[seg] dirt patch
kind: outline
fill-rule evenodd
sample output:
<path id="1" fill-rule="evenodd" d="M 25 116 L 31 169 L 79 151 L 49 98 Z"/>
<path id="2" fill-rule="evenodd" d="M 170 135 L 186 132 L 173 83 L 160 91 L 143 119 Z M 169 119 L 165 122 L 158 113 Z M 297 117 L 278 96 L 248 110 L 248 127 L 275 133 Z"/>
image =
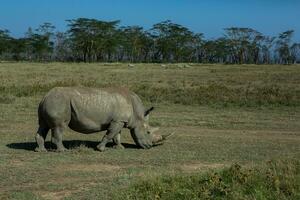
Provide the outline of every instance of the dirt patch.
<path id="1" fill-rule="evenodd" d="M 44 199 L 49 200 L 47 199 L 52 200 L 58 200 L 63 199 L 71 195 L 72 193 L 80 191 L 78 190 L 62 190 L 64 191 L 59 191 L 51 192 L 49 191 L 45 192 L 47 191 L 39 192 L 38 195 L 40 196 Z"/>
<path id="2" fill-rule="evenodd" d="M 24 164 L 25 161 L 19 160 L 11 160 L 7 163 L 10 163 L 7 165 L 15 167 L 20 167 L 24 166 L 25 162 Z"/>
<path id="3" fill-rule="evenodd" d="M 103 172 L 119 170 L 121 169 L 121 167 L 117 165 L 103 164 L 68 164 L 66 165 L 61 165 L 57 167 L 57 170 L 62 171 L 76 171 L 93 172 Z"/>
<path id="4" fill-rule="evenodd" d="M 263 137 L 267 139 L 278 139 L 283 140 L 287 139 L 298 140 L 299 138 L 299 131 L 295 131 L 273 130 L 249 130 L 221 129 L 209 129 L 201 128 L 194 126 L 183 126 L 181 127 L 176 127 L 175 129 L 173 128 L 176 137 L 187 137 L 185 136 L 192 137 L 223 137 L 221 138 L 227 137 L 231 137 L 238 138 L 236 137 L 249 138 L 259 138 Z"/>
<path id="5" fill-rule="evenodd" d="M 190 163 L 186 164 L 183 164 L 180 168 L 182 171 L 187 172 L 192 172 L 202 170 L 217 169 L 222 168 L 226 166 L 226 164 L 218 163 L 209 164 L 199 163 Z"/>
<path id="6" fill-rule="evenodd" d="M 36 194 L 44 199 L 48 200 L 56 200 L 65 199 L 65 198 L 73 195 L 79 192 L 86 191 L 90 188 L 98 184 L 93 181 L 95 180 L 85 180 L 81 179 L 77 181 L 81 183 L 79 184 L 78 184 L 76 188 L 71 189 L 67 189 L 56 191 L 45 191 L 41 190 L 36 192 Z"/>

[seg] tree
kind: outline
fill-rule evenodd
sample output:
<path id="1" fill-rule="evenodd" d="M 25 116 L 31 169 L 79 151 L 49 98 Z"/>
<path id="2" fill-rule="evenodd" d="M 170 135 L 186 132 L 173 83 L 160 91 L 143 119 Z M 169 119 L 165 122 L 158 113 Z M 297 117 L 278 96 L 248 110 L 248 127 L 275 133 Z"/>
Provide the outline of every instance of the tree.
<path id="1" fill-rule="evenodd" d="M 117 33 L 116 28 L 120 21 L 113 21 L 109 22 L 101 21 L 93 19 L 80 18 L 73 20 L 68 20 L 68 24 L 69 28 L 68 33 L 70 37 L 70 40 L 72 44 L 72 49 L 75 53 L 76 56 L 85 62 L 89 61 L 90 62 L 94 60 L 98 61 L 99 60 L 106 60 L 104 61 L 110 60 L 113 52 L 114 52 L 117 45 L 117 41 L 115 37 L 114 37 Z"/>
<path id="2" fill-rule="evenodd" d="M 294 30 L 290 30 L 283 32 L 279 34 L 277 41 L 277 47 L 276 51 L 278 52 L 279 58 L 279 62 L 282 64 L 290 64 L 292 59 L 291 56 L 290 50 L 291 44 L 291 40 L 293 36 Z"/>
<path id="3" fill-rule="evenodd" d="M 74 61 L 74 57 L 72 55 L 72 51 L 70 45 L 70 41 L 66 33 L 62 32 L 57 32 L 55 35 L 55 37 L 53 49 L 53 54 L 54 60 L 63 62 L 64 61 Z"/>
<path id="4" fill-rule="evenodd" d="M 53 41 L 54 31 L 55 27 L 49 23 L 45 23 L 41 25 L 35 30 L 34 32 L 31 26 L 25 34 L 25 38 L 22 40 L 26 41 L 26 56 L 28 60 L 49 61 L 51 60 L 51 58 L 53 51 L 53 47 L 54 43 Z"/>
<path id="5" fill-rule="evenodd" d="M 151 37 L 148 32 L 144 31 L 142 27 L 136 26 L 130 26 L 126 27 L 123 27 L 120 29 L 122 50 L 124 51 L 122 56 L 122 60 L 124 57 L 128 60 L 132 62 L 139 62 L 146 61 L 149 54 L 153 45 L 153 42 Z"/>
<path id="6" fill-rule="evenodd" d="M 300 62 L 300 43 L 292 43 L 294 44 L 290 47 L 291 59 L 291 63 L 295 63 Z"/>
<path id="7" fill-rule="evenodd" d="M 0 56 L 4 53 L 9 51 L 10 46 L 10 42 L 12 39 L 9 35 L 9 31 L 5 29 L 3 30 L 0 29 Z"/>
<path id="8" fill-rule="evenodd" d="M 272 62 L 272 58 L 271 57 L 272 51 L 276 37 L 274 37 L 264 36 L 262 42 L 261 49 L 262 63 L 266 64 L 270 64 Z"/>
<path id="9" fill-rule="evenodd" d="M 228 39 L 229 45 L 231 48 L 231 59 L 233 63 L 240 64 L 255 62 L 258 62 L 258 57 L 260 49 L 259 47 L 259 43 L 262 39 L 263 38 L 261 33 L 253 29 L 249 28 L 230 27 L 232 28 L 226 28 L 225 31 L 225 38 Z"/>
<path id="10" fill-rule="evenodd" d="M 12 59 L 16 61 L 24 60 L 28 59 L 26 58 L 26 54 L 27 46 L 28 42 L 26 38 L 21 38 L 17 39 L 13 39 L 11 42 L 11 52 L 10 52 Z"/>
<path id="11" fill-rule="evenodd" d="M 39 46 L 40 46 L 39 53 L 43 58 L 45 60 L 50 60 L 53 51 L 54 41 L 54 34 L 55 26 L 48 22 L 45 22 L 36 29 L 37 35 L 39 36 L 36 36 L 38 40 Z"/>
<path id="12" fill-rule="evenodd" d="M 300 44 L 293 41 L 294 30 L 289 30 L 281 33 L 276 37 L 272 37 L 265 35 L 251 28 L 237 27 L 224 28 L 224 36 L 216 39 L 205 39 L 202 33 L 196 33 L 181 25 L 173 22 L 169 20 L 154 24 L 150 30 L 146 30 L 142 27 L 138 26 L 131 26 L 119 27 L 120 21 L 103 21 L 95 19 L 83 18 L 78 18 L 71 20 L 67 20 L 69 29 L 65 32 L 55 32 L 55 27 L 50 23 L 44 23 L 35 29 L 29 28 L 24 37 L 18 38 L 11 37 L 8 30 L 4 30 L 0 29 L 0 57 L 5 60 L 54 61 L 114 62 L 118 61 L 129 62 L 179 62 L 218 63 L 241 64 L 247 63 L 262 64 L 260 63 L 269 64 L 274 63 L 285 64 L 296 63 L 300 61 Z"/>
<path id="13" fill-rule="evenodd" d="M 186 61 L 189 59 L 185 59 L 190 56 L 189 55 L 193 53 L 194 49 L 194 43 L 195 41 L 200 43 L 201 41 L 202 34 L 195 34 L 189 30 L 189 29 L 178 24 L 172 23 L 171 21 L 167 20 L 154 25 L 152 29 L 151 29 L 155 44 L 156 51 L 154 59 L 158 61 L 164 61 L 162 62 L 170 61 L 175 62 L 173 61 L 180 62 Z"/>

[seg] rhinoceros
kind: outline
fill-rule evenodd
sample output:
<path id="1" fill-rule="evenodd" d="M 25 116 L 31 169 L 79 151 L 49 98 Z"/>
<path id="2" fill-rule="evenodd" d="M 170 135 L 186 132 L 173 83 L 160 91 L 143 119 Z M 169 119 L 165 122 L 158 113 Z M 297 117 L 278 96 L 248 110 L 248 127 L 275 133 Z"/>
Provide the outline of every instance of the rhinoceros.
<path id="1" fill-rule="evenodd" d="M 41 101 L 38 108 L 38 117 L 39 127 L 35 137 L 37 144 L 36 151 L 46 151 L 44 144 L 48 131 L 51 130 L 52 136 L 52 141 L 56 146 L 58 152 L 66 150 L 62 142 L 62 137 L 64 129 L 68 127 L 77 132 L 87 134 L 108 130 L 97 147 L 97 150 L 104 151 L 107 143 L 112 140 L 117 148 L 124 148 L 120 141 L 121 128 L 128 128 L 136 145 L 144 149 L 148 149 L 157 144 L 161 144 L 169 135 L 159 135 L 152 133 L 157 129 L 149 126 L 148 117 L 153 108 L 145 109 L 140 98 L 135 93 L 123 88 L 104 88 L 104 89 L 80 87 L 55 87 L 48 92 Z"/>

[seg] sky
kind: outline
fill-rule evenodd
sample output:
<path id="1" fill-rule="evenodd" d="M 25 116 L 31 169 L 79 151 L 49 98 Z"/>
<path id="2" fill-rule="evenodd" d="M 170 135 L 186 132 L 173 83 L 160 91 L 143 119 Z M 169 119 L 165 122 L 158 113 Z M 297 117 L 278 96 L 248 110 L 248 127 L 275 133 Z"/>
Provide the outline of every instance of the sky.
<path id="1" fill-rule="evenodd" d="M 165 20 L 169 20 L 187 27 L 191 30 L 198 33 L 204 33 L 206 38 L 211 39 L 222 36 L 224 28 L 231 27 L 249 27 L 257 30 L 267 35 L 274 36 L 281 32 L 291 29 L 295 30 L 294 39 L 300 42 L 300 0 L 0 0 L 0 29 L 8 29 L 13 37 L 22 37 L 29 27 L 36 28 L 41 24 L 45 22 L 50 22 L 56 26 L 57 30 L 62 31 L 66 30 L 66 19 L 75 19 L 80 17 L 93 18 L 106 21 L 113 20 L 121 20 L 121 25 L 139 25 L 149 29 L 154 24 Z"/>

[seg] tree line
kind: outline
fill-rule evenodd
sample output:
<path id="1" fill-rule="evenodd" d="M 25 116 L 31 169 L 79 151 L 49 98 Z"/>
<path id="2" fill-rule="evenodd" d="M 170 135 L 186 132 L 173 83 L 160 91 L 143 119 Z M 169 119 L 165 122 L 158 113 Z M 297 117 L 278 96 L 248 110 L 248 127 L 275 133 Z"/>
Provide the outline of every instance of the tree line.
<path id="1" fill-rule="evenodd" d="M 186 27 L 175 23 L 169 20 L 154 24 L 151 29 L 147 30 L 139 26 L 120 26 L 120 21 L 103 21 L 95 19 L 81 18 L 71 20 L 67 20 L 67 30 L 64 32 L 56 31 L 55 26 L 50 23 L 44 23 L 35 29 L 29 28 L 24 37 L 18 38 L 13 38 L 8 30 L 0 29 L 0 60 L 27 61 L 40 61 L 83 62 L 155 62 L 162 63 L 166 62 L 170 63 L 177 62 L 204 63 L 247 64 L 288 64 L 300 62 L 300 43 L 293 42 L 293 37 L 294 31 L 290 30 L 280 33 L 276 36 L 270 36 L 264 35 L 260 32 L 251 28 L 247 28 L 235 27 L 225 28 L 223 36 L 216 39 L 206 39 L 202 33 L 194 33 Z"/>

